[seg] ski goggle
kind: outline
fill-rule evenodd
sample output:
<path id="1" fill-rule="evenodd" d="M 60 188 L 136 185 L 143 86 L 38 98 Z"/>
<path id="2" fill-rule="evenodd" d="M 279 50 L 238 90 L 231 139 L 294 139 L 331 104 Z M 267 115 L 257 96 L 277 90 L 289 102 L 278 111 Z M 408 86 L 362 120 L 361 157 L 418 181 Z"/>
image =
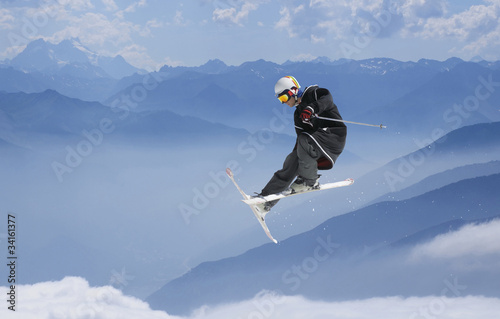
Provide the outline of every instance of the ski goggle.
<path id="1" fill-rule="evenodd" d="M 292 91 L 290 90 L 285 90 L 277 96 L 278 100 L 283 104 L 289 101 L 290 98 L 294 95 Z"/>

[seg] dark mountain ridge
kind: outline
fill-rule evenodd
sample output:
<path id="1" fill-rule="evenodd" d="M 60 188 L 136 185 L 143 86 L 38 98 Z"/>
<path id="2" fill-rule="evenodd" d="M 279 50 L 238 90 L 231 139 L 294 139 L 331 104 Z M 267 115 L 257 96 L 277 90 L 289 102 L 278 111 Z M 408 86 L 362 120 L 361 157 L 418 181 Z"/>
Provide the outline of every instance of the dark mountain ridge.
<path id="1" fill-rule="evenodd" d="M 154 309 L 161 309 L 173 314 L 185 314 L 205 304 L 213 304 L 237 301 L 250 298 L 263 289 L 274 290 L 287 294 L 301 293 L 306 296 L 313 293 L 307 289 L 291 289 L 291 280 L 296 277 L 291 277 L 289 282 L 286 275 L 293 265 L 302 265 L 321 250 L 322 254 L 337 262 L 355 253 L 385 247 L 415 234 L 447 222 L 457 220 L 472 221 L 499 215 L 500 199 L 496 194 L 495 186 L 500 182 L 500 173 L 490 176 L 464 180 L 414 198 L 399 202 L 383 202 L 343 215 L 332 218 L 310 231 L 290 238 L 278 244 L 268 244 L 250 250 L 242 255 L 217 261 L 203 263 L 181 277 L 170 282 L 146 299 Z M 330 292 L 330 297 L 324 293 L 322 299 L 338 298 L 340 286 Z M 314 278 L 315 282 L 326 282 L 336 279 L 323 273 L 321 278 Z M 434 237 L 442 232 L 442 228 L 435 228 Z M 316 273 L 311 271 L 306 277 L 315 277 Z M 335 278 L 343 275 L 340 273 L 334 273 Z M 349 298 L 357 298 L 351 294 Z"/>

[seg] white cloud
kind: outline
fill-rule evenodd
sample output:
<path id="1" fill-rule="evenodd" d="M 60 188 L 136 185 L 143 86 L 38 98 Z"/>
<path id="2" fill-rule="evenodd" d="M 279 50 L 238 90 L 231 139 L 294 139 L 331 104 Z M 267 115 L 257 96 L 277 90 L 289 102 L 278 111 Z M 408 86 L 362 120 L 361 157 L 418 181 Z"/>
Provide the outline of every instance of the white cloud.
<path id="1" fill-rule="evenodd" d="M 290 61 L 296 62 L 301 61 L 311 61 L 317 59 L 317 56 L 315 56 L 311 54 L 306 53 L 304 54 L 300 54 L 290 58 Z"/>
<path id="2" fill-rule="evenodd" d="M 463 45 L 455 51 L 472 56 L 479 54 L 484 54 L 490 52 L 498 52 L 498 47 L 500 43 L 500 1 L 496 0 L 489 0 L 484 4 L 471 6 L 468 10 L 444 17 L 432 18 L 428 19 L 421 32 L 416 35 L 426 38 L 450 38 L 459 40 Z"/>
<path id="3" fill-rule="evenodd" d="M 57 1 L 59 5 L 68 7 L 72 10 L 85 10 L 94 8 L 93 4 L 92 4 L 91 0 L 59 0 Z"/>
<path id="4" fill-rule="evenodd" d="M 280 11 L 281 19 L 275 24 L 275 28 L 284 30 L 288 33 L 289 37 L 301 37 L 310 40 L 315 43 L 327 41 L 327 38 L 334 39 L 345 38 L 351 36 L 356 23 L 360 21 L 357 15 L 361 11 L 366 13 L 373 8 L 380 6 L 379 1 L 343 1 L 339 2 L 320 0 L 314 0 L 307 4 L 302 1 L 294 1 L 294 5 L 284 6 Z"/>
<path id="5" fill-rule="evenodd" d="M 393 297 L 337 302 L 311 301 L 299 296 L 277 298 L 273 295 L 262 295 L 249 301 L 213 308 L 201 309 L 197 314 L 198 318 L 210 319 L 227 318 L 262 318 L 285 319 L 342 319 L 349 318 L 353 319 L 382 318 L 386 319 L 421 318 L 423 310 L 429 318 L 436 317 L 443 319 L 470 319 L 472 313 L 474 318 L 489 319 L 497 318 L 500 310 L 500 300 L 495 298 L 476 297 L 472 296 L 462 298 L 432 297 L 410 298 Z"/>
<path id="6" fill-rule="evenodd" d="M 110 286 L 98 287 L 90 287 L 87 281 L 78 277 L 67 277 L 60 281 L 39 283 L 32 285 L 22 285 L 16 287 L 17 304 L 15 313 L 8 309 L 5 301 L 0 309 L 0 317 L 5 318 L 18 318 L 29 319 L 48 318 L 52 319 L 61 318 L 70 318 L 74 319 L 95 318 L 107 319 L 122 318 L 140 319 L 144 318 L 159 319 L 168 319 L 175 318 L 161 311 L 154 311 L 149 308 L 148 304 L 136 298 L 123 295 L 122 292 Z M 6 287 L 0 287 L 0 294 L 5 297 L 9 291 Z"/>
<path id="7" fill-rule="evenodd" d="M 146 26 L 149 28 L 160 28 L 164 26 L 164 23 L 161 21 L 156 20 L 158 19 L 154 19 L 147 21 Z"/>
<path id="8" fill-rule="evenodd" d="M 143 7 L 147 5 L 147 1 L 145 0 L 141 0 L 137 1 L 128 6 L 124 11 L 128 13 L 133 12 L 135 12 L 138 7 Z"/>
<path id="9" fill-rule="evenodd" d="M 177 317 L 169 315 L 165 312 L 151 310 L 148 304 L 136 298 L 124 295 L 118 290 L 110 286 L 98 287 L 90 287 L 87 281 L 78 277 L 67 277 L 60 281 L 17 286 L 16 295 L 18 299 L 15 313 L 7 309 L 6 305 L 0 307 L 0 317 L 9 319 L 68 318 L 77 319 L 92 318 L 109 319 L 114 318 L 185 319 L 254 318 L 292 319 L 339 319 L 349 318 L 353 319 L 378 318 L 390 319 L 417 318 L 424 314 L 442 319 L 468 319 L 472 317 L 484 319 L 496 319 L 500 310 L 500 299 L 472 296 L 453 298 L 442 296 L 404 298 L 400 297 L 373 298 L 362 300 L 335 302 L 312 301 L 300 296 L 282 296 L 272 293 L 262 292 L 250 300 L 213 307 L 202 307 L 188 317 Z M 6 296 L 9 291 L 7 287 L 0 287 L 0 294 Z"/>
<path id="10" fill-rule="evenodd" d="M 407 20 L 412 21 L 419 19 L 426 19 L 434 17 L 441 17 L 446 13 L 447 9 L 447 2 L 444 0 L 409 0 L 404 2 L 399 5 L 400 12 L 404 15 Z"/>
<path id="11" fill-rule="evenodd" d="M 173 58 L 168 57 L 164 57 L 162 61 L 157 65 L 155 69 L 158 69 L 165 65 L 171 66 L 174 67 L 180 66 L 184 66 L 184 64 L 182 61 L 176 60 L 171 59 Z M 187 270 L 188 269 L 190 268 L 186 266 Z"/>
<path id="12" fill-rule="evenodd" d="M 137 8 L 146 6 L 147 4 L 146 0 L 140 0 L 135 2 L 134 2 L 128 6 L 128 7 L 123 10 L 118 11 L 115 15 L 121 19 L 125 19 L 124 18 L 125 13 L 132 13 L 136 12 Z"/>
<path id="13" fill-rule="evenodd" d="M 217 8 L 213 11 L 212 20 L 215 22 L 227 24 L 232 24 L 242 26 L 244 20 L 246 20 L 251 11 L 256 10 L 259 6 L 259 1 L 244 1 L 239 10 L 235 4 L 227 8 Z"/>
<path id="14" fill-rule="evenodd" d="M 428 37 L 455 37 L 462 40 L 471 40 L 479 36 L 479 37 L 487 35 L 492 32 L 498 32 L 500 7 L 500 3 L 495 3 L 493 2 L 489 5 L 476 5 L 472 6 L 467 10 L 463 12 L 455 14 L 449 17 L 442 17 L 431 19 L 426 24 L 422 34 Z"/>
<path id="15" fill-rule="evenodd" d="M 78 15 L 73 12 L 61 9 L 57 17 L 61 22 L 66 22 L 63 28 L 44 39 L 56 43 L 68 38 L 79 38 L 84 45 L 91 47 L 96 51 L 106 51 L 106 55 L 112 55 L 121 54 L 132 64 L 141 67 L 149 66 L 153 64 L 144 47 L 134 44 L 134 36 L 151 37 L 151 29 L 160 27 L 164 24 L 155 19 L 150 20 L 143 26 L 124 19 L 120 13 L 111 18 L 105 14 L 91 11 Z M 130 7 L 134 7 L 145 5 L 144 1 L 133 3 Z M 119 48 L 118 52 L 113 50 L 112 48 Z"/>
<path id="16" fill-rule="evenodd" d="M 280 18 L 275 25 L 275 29 L 285 31 L 290 38 L 299 38 L 308 40 L 313 44 L 323 45 L 335 41 L 339 41 L 351 43 L 357 38 L 365 39 L 361 43 L 369 43 L 374 39 L 382 38 L 394 41 L 416 39 L 433 43 L 442 39 L 446 39 L 454 45 L 455 49 L 448 49 L 451 54 L 457 54 L 465 58 L 480 55 L 490 56 L 493 60 L 498 58 L 498 48 L 500 44 L 500 0 L 483 0 L 483 4 L 473 5 L 459 11 L 450 12 L 457 9 L 450 5 L 450 0 L 366 0 L 340 1 L 312 0 L 307 3 L 301 0 L 288 1 L 280 10 Z"/>
<path id="17" fill-rule="evenodd" d="M 129 62 L 140 67 L 154 65 L 143 46 L 135 45 L 136 37 L 152 37 L 152 30 L 162 27 L 164 23 L 155 18 L 150 19 L 145 24 L 135 23 L 130 19 L 124 19 L 124 13 L 134 13 L 138 8 L 148 5 L 145 0 L 135 1 L 119 12 L 115 0 L 101 0 L 106 10 L 97 10 L 89 0 L 61 0 L 59 1 L 50 1 L 39 7 L 24 6 L 13 9 L 0 9 L 0 29 L 12 29 L 16 36 L 16 42 L 0 53 L 0 57 L 10 57 L 14 56 L 25 48 L 26 44 L 35 39 L 42 38 L 53 43 L 57 43 L 69 38 L 79 38 L 84 45 L 99 53 L 113 56 L 122 51 L 124 57 L 135 58 Z"/>
<path id="18" fill-rule="evenodd" d="M 280 11 L 281 19 L 276 23 L 275 27 L 278 29 L 282 29 L 286 30 L 290 38 L 296 37 L 299 34 L 294 31 L 291 12 L 290 12 L 289 8 L 285 7 L 283 7 Z"/>
<path id="19" fill-rule="evenodd" d="M 415 247 L 411 254 L 410 261 L 417 261 L 428 258 L 437 259 L 446 259 L 464 257 L 475 257 L 493 255 L 500 255 L 500 220 L 495 220 L 489 223 L 467 225 L 456 231 L 438 236 L 429 242 Z"/>
<path id="20" fill-rule="evenodd" d="M 313 34 L 311 36 L 311 41 L 313 44 L 320 43 L 325 43 L 326 41 L 325 37 L 319 37 Z"/>
<path id="21" fill-rule="evenodd" d="M 183 12 L 179 10 L 177 10 L 173 20 L 174 21 L 174 25 L 179 26 L 187 26 L 188 24 L 188 23 L 184 17 L 183 14 Z"/>
<path id="22" fill-rule="evenodd" d="M 83 44 L 92 45 L 103 45 L 107 42 L 113 43 L 115 45 L 126 43 L 131 41 L 131 34 L 135 31 L 140 31 L 141 27 L 117 18 L 111 20 L 105 15 L 101 13 L 88 12 L 80 16 L 76 16 L 69 13 L 64 17 L 59 17 L 68 22 L 66 27 L 55 33 L 49 38 L 54 42 L 59 42 L 64 39 L 72 37 L 79 37 Z"/>
<path id="23" fill-rule="evenodd" d="M 311 34 L 328 32 L 329 37 L 344 38 L 365 33 L 374 33 L 369 29 L 376 25 L 384 29 L 385 32 L 377 32 L 376 37 L 380 37 L 399 32 L 405 37 L 420 36 L 439 36 L 468 34 L 470 29 L 474 29 L 474 25 L 492 24 L 492 21 L 498 22 L 498 0 L 490 0 L 490 5 L 484 5 L 472 6 L 469 10 L 447 17 L 448 5 L 446 0 L 411 0 L 399 1 L 365 0 L 341 1 L 312 0 L 306 5 L 303 1 L 297 0 L 289 5 L 283 7 L 280 13 L 282 18 L 276 23 L 276 28 L 286 30 L 291 38 L 298 35 L 313 39 Z"/>
<path id="24" fill-rule="evenodd" d="M 153 61 L 147 53 L 147 48 L 134 44 L 130 45 L 126 46 L 119 50 L 117 54 L 121 55 L 128 62 L 133 65 L 137 67 L 145 69 L 149 71 L 155 70 L 162 66 Z"/>
<path id="25" fill-rule="evenodd" d="M 118 10 L 118 6 L 116 4 L 114 0 L 101 0 L 104 5 L 105 5 L 106 9 L 106 10 L 110 11 L 114 11 Z"/>

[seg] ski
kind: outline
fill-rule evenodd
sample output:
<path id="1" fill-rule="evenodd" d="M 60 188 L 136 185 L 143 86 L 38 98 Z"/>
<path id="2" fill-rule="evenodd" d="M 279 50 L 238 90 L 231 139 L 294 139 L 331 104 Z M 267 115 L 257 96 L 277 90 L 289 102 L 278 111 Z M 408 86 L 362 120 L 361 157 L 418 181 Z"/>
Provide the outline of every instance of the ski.
<path id="1" fill-rule="evenodd" d="M 265 221 L 265 215 L 260 212 L 255 204 L 250 204 L 245 201 L 252 200 L 251 196 L 247 195 L 240 187 L 237 183 L 234 178 L 234 175 L 230 168 L 227 168 L 226 171 L 227 174 L 234 184 L 243 197 L 243 201 L 248 204 L 266 234 L 274 243 L 278 243 L 279 242 L 275 239 L 274 239 L 269 230 Z"/>
<path id="2" fill-rule="evenodd" d="M 320 184 L 318 188 L 305 190 L 305 191 L 290 193 L 286 191 L 281 193 L 275 194 L 259 197 L 248 197 L 242 200 L 244 202 L 249 205 L 253 205 L 262 204 L 266 202 L 277 200 L 287 197 L 306 193 L 323 190 L 328 189 L 348 186 L 354 183 L 354 180 L 350 178 L 346 179 L 347 180 L 332 183 Z"/>

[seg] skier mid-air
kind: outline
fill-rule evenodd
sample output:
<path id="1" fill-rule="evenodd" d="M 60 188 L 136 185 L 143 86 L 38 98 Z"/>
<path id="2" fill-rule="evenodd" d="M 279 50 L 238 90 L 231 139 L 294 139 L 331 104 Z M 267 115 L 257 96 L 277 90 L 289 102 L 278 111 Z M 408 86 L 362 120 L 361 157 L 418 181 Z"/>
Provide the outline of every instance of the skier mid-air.
<path id="1" fill-rule="evenodd" d="M 329 90 L 321 88 L 316 85 L 309 86 L 302 90 L 297 80 L 292 76 L 286 76 L 279 79 L 275 86 L 275 95 L 281 103 L 296 108 L 294 114 L 294 121 L 297 137 L 295 145 L 292 151 L 286 158 L 281 169 L 275 172 L 273 176 L 258 196 L 262 197 L 272 194 L 276 194 L 288 190 L 292 192 L 298 192 L 319 187 L 319 179 L 318 170 L 326 170 L 331 169 L 344 148 L 346 140 L 347 130 L 346 125 L 341 122 L 342 118 Z M 277 200 L 264 203 L 259 208 L 267 213 L 277 202 Z"/>
<path id="2" fill-rule="evenodd" d="M 347 132 L 346 123 L 382 128 L 386 128 L 383 124 L 377 125 L 343 120 L 330 92 L 326 88 L 321 88 L 316 85 L 309 86 L 302 90 L 296 79 L 292 76 L 286 76 L 279 79 L 275 86 L 275 95 L 281 103 L 295 108 L 294 115 L 294 123 L 297 135 L 296 143 L 292 151 L 286 158 L 281 169 L 276 172 L 258 196 L 250 196 L 239 186 L 232 171 L 229 167 L 225 171 L 243 197 L 242 201 L 248 204 L 268 237 L 274 242 L 279 243 L 271 234 L 265 222 L 265 216 L 278 201 L 283 198 L 309 192 L 348 186 L 355 182 L 351 178 L 333 183 L 319 184 L 318 170 L 327 170 L 332 168 L 345 146 Z"/>

